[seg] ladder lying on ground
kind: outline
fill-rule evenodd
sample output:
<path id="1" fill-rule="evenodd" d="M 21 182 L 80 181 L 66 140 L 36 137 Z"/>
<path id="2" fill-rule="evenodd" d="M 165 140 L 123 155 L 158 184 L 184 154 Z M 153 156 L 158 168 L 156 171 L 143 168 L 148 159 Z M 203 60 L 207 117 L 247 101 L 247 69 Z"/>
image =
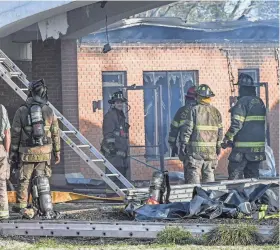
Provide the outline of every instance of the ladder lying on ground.
<path id="1" fill-rule="evenodd" d="M 112 165 L 91 143 L 69 122 L 52 104 L 48 102 L 49 107 L 51 107 L 57 117 L 68 130 L 64 131 L 60 130 L 60 135 L 63 140 L 85 161 L 87 165 L 97 173 L 99 177 L 103 179 L 120 197 L 125 197 L 124 191 L 128 189 L 134 188 L 134 186 Z M 23 100 L 27 100 L 27 95 L 23 92 L 28 90 L 28 88 L 21 89 L 11 78 L 17 78 L 22 82 L 24 86 L 28 87 L 28 81 L 25 74 L 12 62 L 2 50 L 0 50 L 0 77 L 20 96 Z M 120 181 L 127 189 L 122 189 L 115 184 L 109 177 L 117 177 Z M 71 134 L 76 136 L 80 143 L 79 145 L 73 142 L 66 134 Z M 96 157 L 93 159 L 83 152 L 82 148 L 88 148 L 91 153 Z M 97 163 L 100 163 L 112 173 L 107 174 L 102 171 L 100 167 L 97 166 Z"/>

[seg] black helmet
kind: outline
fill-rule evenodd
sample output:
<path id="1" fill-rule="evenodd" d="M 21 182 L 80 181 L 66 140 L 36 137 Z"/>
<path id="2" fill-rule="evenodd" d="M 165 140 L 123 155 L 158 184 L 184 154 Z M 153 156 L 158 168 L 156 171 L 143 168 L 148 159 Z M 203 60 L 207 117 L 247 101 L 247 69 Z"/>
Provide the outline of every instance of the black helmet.
<path id="1" fill-rule="evenodd" d="M 38 80 L 37 80 L 30 82 L 28 87 L 29 91 L 29 96 L 32 96 L 36 101 L 36 99 L 47 100 L 47 88 L 45 84 L 44 79 L 40 79 Z"/>
<path id="2" fill-rule="evenodd" d="M 127 102 L 127 99 L 123 96 L 123 92 L 122 91 L 118 91 L 116 92 L 112 95 L 112 96 L 110 100 L 108 100 L 109 105 L 110 104 L 114 104 L 117 100 L 118 102 L 118 100 L 123 102 Z"/>
<path id="3" fill-rule="evenodd" d="M 215 95 L 212 91 L 209 86 L 205 84 L 202 84 L 198 86 L 196 90 L 197 95 L 203 97 L 207 98 L 210 97 L 214 97 Z"/>
<path id="4" fill-rule="evenodd" d="M 238 80 L 237 84 L 234 85 L 238 85 L 241 86 L 254 87 L 258 87 L 259 85 L 258 83 L 254 83 L 254 82 L 253 78 L 249 75 L 244 73 L 242 73 L 238 76 Z"/>

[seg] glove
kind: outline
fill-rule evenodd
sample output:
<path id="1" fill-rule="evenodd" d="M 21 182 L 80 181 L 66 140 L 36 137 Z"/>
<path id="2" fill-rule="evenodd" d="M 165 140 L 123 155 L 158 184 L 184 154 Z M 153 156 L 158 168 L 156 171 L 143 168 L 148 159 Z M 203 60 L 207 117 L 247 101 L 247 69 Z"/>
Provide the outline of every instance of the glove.
<path id="1" fill-rule="evenodd" d="M 221 147 L 224 149 L 226 149 L 228 147 L 233 147 L 233 143 L 230 139 L 229 141 L 226 137 L 222 140 L 224 141 L 221 143 Z"/>
<path id="2" fill-rule="evenodd" d="M 18 169 L 19 167 L 19 154 L 15 152 L 11 152 L 9 159 L 9 162 L 11 166 L 11 169 Z"/>
<path id="3" fill-rule="evenodd" d="M 178 149 L 177 145 L 174 145 L 172 148 L 171 158 L 172 157 L 176 157 L 174 156 L 178 155 Z"/>
<path id="4" fill-rule="evenodd" d="M 108 149 L 110 150 L 110 154 L 115 155 L 116 153 L 116 151 L 115 144 L 111 142 L 112 143 L 108 143 Z"/>
<path id="5" fill-rule="evenodd" d="M 180 154 L 184 156 L 188 155 L 187 154 L 187 148 L 186 144 L 181 144 L 180 147 Z"/>

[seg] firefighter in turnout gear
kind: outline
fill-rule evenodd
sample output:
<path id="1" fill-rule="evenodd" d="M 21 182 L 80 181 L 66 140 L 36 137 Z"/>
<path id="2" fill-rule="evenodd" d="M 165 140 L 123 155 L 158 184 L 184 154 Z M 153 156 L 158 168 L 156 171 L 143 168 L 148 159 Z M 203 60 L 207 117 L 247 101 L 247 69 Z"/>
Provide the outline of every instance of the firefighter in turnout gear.
<path id="1" fill-rule="evenodd" d="M 230 180 L 235 179 L 250 178 L 259 178 L 259 169 L 261 162 L 265 160 L 265 129 L 266 109 L 262 100 L 256 96 L 256 88 L 260 84 L 255 83 L 249 75 L 241 73 L 238 79 L 239 93 L 238 102 L 230 109 L 231 117 L 231 123 L 230 127 L 225 135 L 223 142 L 223 148 L 229 146 L 233 148 L 228 159 L 229 160 L 228 171 Z"/>
<path id="2" fill-rule="evenodd" d="M 49 183 L 48 179 L 51 175 L 51 155 L 53 152 L 55 159 L 55 164 L 60 163 L 60 141 L 58 120 L 53 111 L 47 104 L 48 99 L 46 86 L 43 79 L 29 83 L 29 94 L 25 104 L 20 107 L 16 112 L 13 121 L 11 132 L 11 151 L 10 158 L 13 163 L 16 162 L 19 169 L 19 184 L 17 192 L 17 198 L 15 210 L 21 212 L 23 216 L 31 218 L 36 214 L 43 216 L 50 217 L 53 212 L 53 210 Z M 32 194 L 32 207 L 28 206 L 28 199 L 30 194 Z"/>
<path id="3" fill-rule="evenodd" d="M 8 117 L 7 111 L 3 105 L 0 105 L 1 132 L 0 139 L 0 219 L 8 219 L 9 217 L 8 197 L 7 192 L 7 183 L 6 183 L 10 176 L 10 165 L 8 161 L 8 157 L 10 146 L 11 141 L 10 128 L 10 123 Z"/>
<path id="4" fill-rule="evenodd" d="M 129 125 L 126 121 L 125 115 L 123 111 L 125 102 L 127 104 L 127 99 L 123 95 L 122 91 L 118 91 L 113 94 L 111 98 L 108 102 L 111 106 L 108 112 L 105 114 L 103 122 L 103 140 L 101 146 L 101 151 L 103 154 L 118 171 L 125 177 L 127 177 L 128 163 L 127 159 L 128 155 L 128 139 Z M 122 187 L 121 183 L 117 177 L 112 177 L 112 179 L 118 187 Z M 107 193 L 111 193 L 111 189 L 108 187 Z M 107 168 L 106 169 L 106 173 L 111 174 Z"/>
<path id="5" fill-rule="evenodd" d="M 174 157 L 179 154 L 179 155 L 180 160 L 183 161 L 187 157 L 180 155 L 178 151 L 179 151 L 177 146 L 176 144 L 177 138 L 179 134 L 181 128 L 184 124 L 186 120 L 186 117 L 192 106 L 196 105 L 196 99 L 195 86 L 193 86 L 188 89 L 186 96 L 185 94 L 185 104 L 184 106 L 179 108 L 174 117 L 173 121 L 171 122 L 169 136 L 168 140 L 170 147 L 172 150 L 172 155 L 170 156 Z"/>
<path id="6" fill-rule="evenodd" d="M 221 142 L 223 134 L 222 118 L 220 113 L 214 106 L 210 105 L 211 97 L 215 96 L 209 86 L 205 84 L 201 84 L 196 90 L 198 104 L 193 107 L 186 117 L 186 121 L 181 130 L 180 137 L 180 153 L 186 156 L 187 163 L 185 166 L 185 182 L 188 184 L 193 184 L 200 183 L 200 176 L 202 176 L 202 183 L 215 181 L 214 175 L 214 171 L 216 168 L 218 163 L 218 159 L 221 149 Z"/>

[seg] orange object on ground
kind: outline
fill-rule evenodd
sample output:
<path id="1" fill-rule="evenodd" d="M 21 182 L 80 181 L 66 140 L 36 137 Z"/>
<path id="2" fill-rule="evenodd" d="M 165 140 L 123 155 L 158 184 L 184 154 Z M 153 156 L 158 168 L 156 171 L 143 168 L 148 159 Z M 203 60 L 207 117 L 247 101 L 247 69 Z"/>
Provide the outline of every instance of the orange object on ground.
<path id="1" fill-rule="evenodd" d="M 109 198 L 105 198 L 94 196 L 87 195 L 70 192 L 64 192 L 56 191 L 52 191 L 52 201 L 55 205 L 55 203 L 60 203 L 77 200 L 81 200 L 88 199 L 104 201 L 123 201 L 123 198 L 119 197 Z M 8 202 L 11 203 L 16 203 L 16 191 L 8 191 Z M 30 199 L 29 202 L 31 202 L 32 197 L 30 195 Z"/>

